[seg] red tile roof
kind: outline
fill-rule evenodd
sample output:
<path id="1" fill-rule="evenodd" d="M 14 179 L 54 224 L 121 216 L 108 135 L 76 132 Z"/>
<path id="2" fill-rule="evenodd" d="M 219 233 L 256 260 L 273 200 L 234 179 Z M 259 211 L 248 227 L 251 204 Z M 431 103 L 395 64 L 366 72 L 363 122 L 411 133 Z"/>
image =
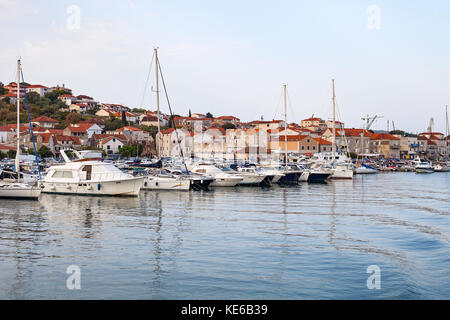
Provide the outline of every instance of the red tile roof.
<path id="1" fill-rule="evenodd" d="M 15 147 L 11 147 L 6 145 L 0 145 L 0 150 L 7 150 L 5 151 L 12 150 L 16 150 L 16 149 Z"/>
<path id="2" fill-rule="evenodd" d="M 25 87 L 28 88 L 41 88 L 48 89 L 48 87 L 41 85 L 29 85 Z"/>
<path id="3" fill-rule="evenodd" d="M 120 135 L 112 135 L 108 137 L 101 140 L 101 143 L 104 144 L 112 140 L 112 139 L 116 139 L 121 142 L 124 143 L 125 143 L 126 138 L 122 140 L 119 136 Z"/>
<path id="4" fill-rule="evenodd" d="M 161 134 L 168 134 L 172 133 L 175 129 L 173 128 L 169 128 L 169 129 L 161 131 Z"/>
<path id="5" fill-rule="evenodd" d="M 58 123 L 58 121 L 49 117 L 45 116 L 41 116 L 37 118 L 36 118 L 30 121 L 33 122 L 41 122 L 54 123 Z"/>
<path id="6" fill-rule="evenodd" d="M 55 135 L 53 137 L 55 143 L 60 143 L 66 141 L 71 141 L 74 143 L 72 144 L 81 145 L 81 143 L 78 137 L 73 136 Z"/>
<path id="7" fill-rule="evenodd" d="M 332 145 L 332 142 L 330 142 L 322 138 L 312 138 L 318 141 L 320 145 Z"/>
<path id="8" fill-rule="evenodd" d="M 373 134 L 370 139 L 373 140 L 400 140 L 400 138 L 394 136 L 388 133 L 375 133 L 377 134 Z"/>
<path id="9" fill-rule="evenodd" d="M 323 120 L 320 118 L 316 118 L 312 117 L 307 119 L 301 120 L 304 121 L 319 121 Z"/>
<path id="10" fill-rule="evenodd" d="M 364 135 L 364 137 L 371 137 L 373 134 L 369 131 L 362 129 L 346 128 L 342 129 L 336 128 L 336 135 L 344 135 L 347 137 L 360 137 L 362 132 Z M 330 128 L 328 129 L 332 131 L 332 128 Z"/>
<path id="11" fill-rule="evenodd" d="M 119 129 L 115 130 L 118 131 L 143 131 L 143 130 L 138 128 L 129 126 L 124 126 L 126 127 L 123 127 Z"/>

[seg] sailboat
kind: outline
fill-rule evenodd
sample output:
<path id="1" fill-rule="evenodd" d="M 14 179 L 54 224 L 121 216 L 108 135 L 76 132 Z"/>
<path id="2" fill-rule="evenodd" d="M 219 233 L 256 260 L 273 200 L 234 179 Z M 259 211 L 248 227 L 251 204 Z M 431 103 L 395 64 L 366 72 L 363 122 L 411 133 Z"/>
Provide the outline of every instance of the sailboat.
<path id="1" fill-rule="evenodd" d="M 159 170 L 156 172 L 152 172 L 145 176 L 142 188 L 144 190 L 182 190 L 186 191 L 190 190 L 191 183 L 191 179 L 183 175 L 177 176 L 170 173 L 164 170 Z M 159 89 L 159 65 L 158 52 L 157 48 L 154 48 L 155 65 L 156 75 L 156 95 L 157 115 L 158 133 L 157 137 L 160 138 L 160 112 Z M 158 140 L 157 152 L 157 156 L 160 161 L 161 158 L 161 144 Z"/>
<path id="2" fill-rule="evenodd" d="M 331 164 L 332 168 L 332 172 L 331 179 L 353 179 L 353 173 L 352 164 L 347 162 L 336 162 L 336 115 L 335 90 L 334 79 L 332 79 L 332 90 L 333 112 L 333 119 L 332 130 L 333 134 L 332 141 L 332 160 Z"/>
<path id="3" fill-rule="evenodd" d="M 284 139 L 285 145 L 284 160 L 284 164 L 276 169 L 284 175 L 279 179 L 278 184 L 298 184 L 300 176 L 301 176 L 302 172 L 298 167 L 288 165 L 288 146 L 287 131 L 288 127 L 287 122 L 287 85 L 283 84 L 284 108 L 284 126 L 285 132 Z"/>
<path id="4" fill-rule="evenodd" d="M 17 63 L 17 71 L 18 75 L 17 82 L 17 120 L 16 137 L 17 145 L 15 163 L 15 169 L 17 176 L 17 181 L 14 182 L 10 181 L 0 181 L 0 198 L 25 199 L 37 200 L 41 192 L 41 188 L 38 186 L 32 186 L 24 182 L 21 182 L 21 178 L 22 176 L 20 170 L 20 90 L 21 60 L 19 59 Z M 31 126 L 29 130 L 32 130 Z"/>

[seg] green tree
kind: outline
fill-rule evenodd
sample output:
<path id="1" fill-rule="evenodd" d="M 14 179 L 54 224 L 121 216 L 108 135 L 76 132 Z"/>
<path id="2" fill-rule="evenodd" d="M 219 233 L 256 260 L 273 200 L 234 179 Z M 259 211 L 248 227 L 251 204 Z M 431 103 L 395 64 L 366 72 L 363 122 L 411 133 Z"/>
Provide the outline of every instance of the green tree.
<path id="1" fill-rule="evenodd" d="M 132 157 L 136 156 L 138 149 L 138 155 L 140 156 L 142 153 L 143 149 L 143 145 L 139 143 L 138 148 L 136 145 L 124 146 L 121 148 L 119 152 L 122 157 Z"/>
<path id="2" fill-rule="evenodd" d="M 120 128 L 123 127 L 123 123 L 122 120 L 115 118 L 110 119 L 106 120 L 105 123 L 105 130 L 115 130 Z"/>
<path id="3" fill-rule="evenodd" d="M 127 124 L 127 120 L 125 111 L 122 111 L 122 121 L 124 126 L 128 125 Z"/>
<path id="4" fill-rule="evenodd" d="M 0 82 L 0 95 L 3 95 L 7 93 L 8 91 L 9 90 L 5 89 L 3 83 Z"/>
<path id="5" fill-rule="evenodd" d="M 36 92 L 28 92 L 26 95 L 28 103 L 31 104 L 37 104 L 40 100 L 41 99 L 40 95 Z"/>
<path id="6" fill-rule="evenodd" d="M 141 126 L 140 128 L 145 131 L 150 133 L 150 134 L 155 140 L 158 130 L 157 126 Z M 165 126 L 161 126 L 161 131 L 166 130 L 169 128 Z"/>
<path id="7" fill-rule="evenodd" d="M 8 158 L 10 159 L 14 159 L 16 156 L 16 150 L 8 150 L 7 155 Z"/>
<path id="8" fill-rule="evenodd" d="M 44 158 L 53 157 L 53 153 L 51 151 L 47 146 L 44 145 L 40 147 L 38 151 L 38 155 L 42 158 Z"/>
<path id="9" fill-rule="evenodd" d="M 214 118 L 212 114 L 213 113 L 207 112 L 206 114 L 206 118 L 214 119 L 212 118 Z"/>
<path id="10" fill-rule="evenodd" d="M 189 115 L 187 116 L 192 117 L 191 110 L 190 108 L 189 111 Z"/>
<path id="11" fill-rule="evenodd" d="M 133 108 L 132 111 L 134 113 L 143 113 L 147 110 L 140 108 Z"/>
<path id="12" fill-rule="evenodd" d="M 229 129 L 236 129 L 236 126 L 234 124 L 230 123 L 227 123 L 223 125 L 222 128 L 226 130 Z"/>
<path id="13" fill-rule="evenodd" d="M 66 91 L 64 90 L 56 90 L 46 93 L 44 97 L 49 99 L 51 102 L 55 102 L 58 98 L 61 95 L 66 94 Z"/>
<path id="14" fill-rule="evenodd" d="M 68 113 L 65 120 L 70 124 L 74 124 L 79 123 L 82 119 L 81 115 L 77 113 L 69 112 L 71 113 Z"/>

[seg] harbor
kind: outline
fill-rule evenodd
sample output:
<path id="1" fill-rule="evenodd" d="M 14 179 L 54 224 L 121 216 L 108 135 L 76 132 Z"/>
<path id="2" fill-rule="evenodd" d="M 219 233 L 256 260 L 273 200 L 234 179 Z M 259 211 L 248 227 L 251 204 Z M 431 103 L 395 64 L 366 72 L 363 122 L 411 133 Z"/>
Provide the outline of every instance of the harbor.
<path id="1" fill-rule="evenodd" d="M 389 2 L 284 1 L 279 4 L 267 1 L 116 1 L 82 0 L 74 2 L 0 0 L 0 28 L 5 31 L 0 58 L 0 299 L 17 310 L 17 304 L 29 304 L 33 313 L 50 310 L 41 300 L 70 300 L 70 310 L 86 313 L 86 307 L 115 313 L 143 308 L 143 312 L 166 319 L 292 319 L 306 313 L 308 303 L 315 313 L 327 310 L 347 315 L 351 305 L 365 300 L 410 300 L 400 304 L 401 311 L 415 312 L 416 300 L 450 300 L 450 62 L 450 43 L 443 40 L 450 29 L 450 2 L 424 3 L 415 1 Z M 384 312 L 377 301 L 369 307 Z"/>
<path id="2" fill-rule="evenodd" d="M 0 298 L 5 299 L 438 299 L 449 296 L 448 258 L 450 254 L 449 198 L 450 174 L 418 174 L 411 172 L 394 172 L 371 175 L 357 175 L 353 180 L 334 180 L 324 184 L 302 184 L 295 186 L 274 186 L 270 188 L 246 187 L 222 187 L 206 192 L 141 191 L 139 197 L 101 197 L 42 194 L 39 201 L 2 200 L 0 211 L 1 225 L 0 258 Z M 81 290 L 66 290 L 66 270 L 69 265 L 79 265 L 82 274 Z M 368 290 L 366 267 L 377 264 L 382 270 L 382 290 Z"/>

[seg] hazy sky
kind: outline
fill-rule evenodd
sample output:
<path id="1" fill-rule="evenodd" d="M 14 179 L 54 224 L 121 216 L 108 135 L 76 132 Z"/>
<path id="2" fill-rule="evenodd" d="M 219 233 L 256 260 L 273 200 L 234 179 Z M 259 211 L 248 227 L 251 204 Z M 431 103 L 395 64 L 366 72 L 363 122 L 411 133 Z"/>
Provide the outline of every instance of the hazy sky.
<path id="1" fill-rule="evenodd" d="M 187 114 L 190 107 L 193 112 L 210 112 L 216 115 L 235 115 L 243 120 L 281 118 L 282 104 L 280 100 L 283 82 L 288 84 L 289 98 L 288 120 L 297 122 L 314 114 L 326 119 L 331 118 L 331 78 L 336 78 L 336 92 L 340 114 L 347 127 L 362 127 L 361 116 L 378 114 L 385 116 L 374 124 L 374 129 L 387 129 L 386 120 L 394 120 L 396 128 L 417 132 L 425 130 L 431 117 L 435 118 L 435 130 L 445 131 L 445 105 L 450 103 L 450 2 L 446 0 L 424 1 L 405 0 L 373 1 L 356 0 L 264 1 L 167 0 L 163 1 L 62 1 L 0 0 L 0 81 L 7 83 L 14 80 L 16 58 L 22 56 L 26 82 L 51 86 L 63 83 L 74 90 L 74 94 L 87 94 L 102 102 L 124 104 L 131 107 L 140 107 L 146 78 L 154 47 L 158 45 L 160 58 L 174 113 Z M 154 109 L 154 98 L 147 89 L 143 107 Z M 80 9 L 79 29 L 75 11 L 69 9 L 72 4 Z M 161 110 L 168 112 L 165 103 Z"/>

